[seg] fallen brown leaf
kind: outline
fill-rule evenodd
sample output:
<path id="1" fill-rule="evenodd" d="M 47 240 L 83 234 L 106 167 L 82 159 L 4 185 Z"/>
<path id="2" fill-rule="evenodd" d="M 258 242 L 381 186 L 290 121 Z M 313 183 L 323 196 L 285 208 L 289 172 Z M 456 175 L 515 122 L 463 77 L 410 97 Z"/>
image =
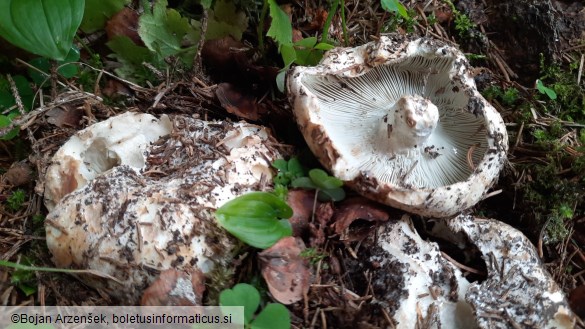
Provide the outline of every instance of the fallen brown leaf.
<path id="1" fill-rule="evenodd" d="M 135 44 L 140 46 L 144 46 L 144 44 L 140 37 L 138 33 L 138 22 L 139 16 L 137 12 L 129 8 L 125 8 L 120 11 L 111 17 L 107 22 L 105 28 L 109 41 L 116 36 L 126 36 L 130 38 Z"/>
<path id="2" fill-rule="evenodd" d="M 331 202 L 326 202 L 318 205 L 315 212 L 315 218 L 314 222 L 311 222 L 310 225 L 311 234 L 310 243 L 311 247 L 320 247 L 324 245 L 326 240 L 327 234 L 326 229 L 328 228 L 328 224 L 331 220 L 334 214 L 334 210 Z"/>
<path id="3" fill-rule="evenodd" d="M 350 241 L 358 240 L 370 231 L 367 227 L 365 230 L 356 229 L 352 231 L 350 227 L 353 222 L 359 219 L 371 222 L 383 222 L 389 220 L 389 215 L 384 208 L 380 205 L 362 197 L 353 197 L 340 202 L 333 216 L 335 232 L 340 235 L 340 239 Z"/>
<path id="4" fill-rule="evenodd" d="M 33 178 L 32 174 L 33 172 L 29 164 L 26 162 L 20 161 L 22 162 L 17 162 L 12 165 L 7 171 L 4 175 L 4 178 L 8 184 L 14 187 L 22 186 L 31 182 Z"/>
<path id="5" fill-rule="evenodd" d="M 241 88 L 264 90 L 257 87 L 260 85 L 268 86 L 273 85 L 279 70 L 277 67 L 256 65 L 252 60 L 254 57 L 253 49 L 241 42 L 236 40 L 232 36 L 228 36 L 220 39 L 209 40 L 204 43 L 201 55 L 202 60 L 209 73 L 215 81 L 226 82 L 230 82 Z"/>
<path id="6" fill-rule="evenodd" d="M 293 211 L 293 215 L 289 218 L 293 231 L 293 236 L 303 238 L 307 238 L 309 233 L 309 222 L 311 221 L 311 217 L 315 200 L 315 195 L 314 191 L 304 190 L 289 190 L 287 197 L 287 202 Z"/>
<path id="7" fill-rule="evenodd" d="M 215 91 L 216 95 L 222 106 L 226 111 L 239 117 L 253 121 L 257 121 L 267 112 L 265 108 L 259 104 L 253 96 L 241 91 L 235 86 L 229 83 L 220 83 Z"/>
<path id="8" fill-rule="evenodd" d="M 75 128 L 79 127 L 81 119 L 83 118 L 84 112 L 83 108 L 73 107 L 67 107 L 64 106 L 60 107 L 56 107 L 46 112 L 47 122 L 60 128 L 67 127 Z"/>
<path id="9" fill-rule="evenodd" d="M 308 261 L 299 254 L 305 249 L 305 245 L 301 239 L 293 237 L 285 237 L 270 248 L 265 250 L 259 254 L 259 258 L 261 270 L 263 276 L 273 297 L 280 303 L 288 305 L 300 301 L 309 290 L 311 273 L 310 273 Z"/>

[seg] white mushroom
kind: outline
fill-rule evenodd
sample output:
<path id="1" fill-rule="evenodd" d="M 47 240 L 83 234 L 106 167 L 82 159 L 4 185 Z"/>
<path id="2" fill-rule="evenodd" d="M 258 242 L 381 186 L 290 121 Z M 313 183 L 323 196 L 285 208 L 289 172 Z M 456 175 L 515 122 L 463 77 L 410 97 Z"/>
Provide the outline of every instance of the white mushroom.
<path id="1" fill-rule="evenodd" d="M 487 266 L 488 276 L 485 281 L 472 283 L 466 293 L 465 298 L 473 308 L 479 328 L 512 328 L 521 327 L 544 328 L 573 328 L 575 324 L 575 316 L 571 311 L 564 293 L 545 269 L 533 245 L 521 232 L 506 224 L 495 220 L 482 219 L 461 215 L 447 221 L 448 227 L 455 233 L 463 233 L 481 252 Z"/>
<path id="2" fill-rule="evenodd" d="M 145 161 L 147 156 L 146 150 L 149 144 L 161 137 L 170 133 L 171 125 L 168 117 L 164 116 L 159 120 L 150 114 L 127 112 L 120 115 L 95 124 L 91 129 L 84 130 L 72 136 L 68 142 L 61 147 L 53 157 L 53 163 L 47 170 L 45 178 L 45 190 L 44 197 L 47 208 L 51 210 L 60 199 L 67 194 L 86 185 L 88 181 L 92 180 L 100 174 L 118 165 L 127 165 L 140 170 L 146 165 Z"/>
<path id="3" fill-rule="evenodd" d="M 437 244 L 428 242 L 422 239 L 415 230 L 409 216 L 405 215 L 398 221 L 390 221 L 379 228 L 376 235 L 376 239 L 373 246 L 365 245 L 371 252 L 368 262 L 375 264 L 371 284 L 372 292 L 380 304 L 394 321 L 394 326 L 398 328 L 434 328 L 430 325 L 424 326 L 424 322 L 438 324 L 437 328 L 473 328 L 469 325 L 474 322 L 473 312 L 470 306 L 465 300 L 465 293 L 468 289 L 469 283 L 462 275 L 460 271 L 449 262 L 443 258 Z"/>
<path id="4" fill-rule="evenodd" d="M 371 269 L 372 276 L 369 285 L 377 303 L 392 320 L 397 328 L 483 328 L 487 329 L 504 328 L 573 328 L 576 317 L 570 310 L 565 296 L 544 268 L 529 240 L 518 231 L 507 225 L 492 219 L 480 219 L 462 215 L 443 221 L 443 237 L 454 240 L 454 234 L 465 235 L 470 243 L 477 247 L 487 265 L 487 280 L 470 283 L 455 266 L 441 254 L 437 244 L 423 240 L 415 230 L 409 217 L 405 215 L 400 221 L 388 221 L 379 228 L 375 237 L 371 237 L 362 244 L 362 248 L 370 256 L 355 270 L 361 272 Z"/>
<path id="5" fill-rule="evenodd" d="M 425 216 L 448 217 L 476 204 L 497 178 L 506 158 L 507 134 L 501 115 L 477 92 L 467 61 L 460 51 L 442 42 L 425 38 L 414 41 L 395 35 L 394 39 L 383 37 L 378 41 L 355 48 L 337 48 L 327 53 L 321 63 L 315 67 L 296 67 L 288 73 L 288 92 L 298 124 L 309 146 L 325 167 L 364 196 L 398 208 Z"/>
<path id="6" fill-rule="evenodd" d="M 63 197 L 46 218 L 46 240 L 56 266 L 64 268 L 91 269 L 116 278 L 119 282 L 89 275 L 79 277 L 86 283 L 104 291 L 124 304 L 136 304 L 142 293 L 156 278 L 159 272 L 171 268 L 187 271 L 199 270 L 206 274 L 215 269 L 228 267 L 233 258 L 234 241 L 216 225 L 212 211 L 229 200 L 250 190 L 260 190 L 271 177 L 270 163 L 280 156 L 267 130 L 261 127 L 245 123 L 210 122 L 184 117 L 173 117 L 172 122 L 172 134 L 163 137 L 146 148 L 143 170 L 129 165 L 118 165 L 100 174 L 84 186 Z M 79 135 L 100 136 L 109 125 L 98 124 L 81 131 Z M 118 123 L 124 119 L 129 127 L 135 116 L 121 116 L 112 119 Z M 59 158 L 67 152 L 58 152 L 53 160 L 56 166 L 68 163 Z M 47 188 L 57 190 L 61 187 L 48 184 Z M 110 149 L 106 146 L 102 153 L 109 154 Z M 56 173 L 67 169 L 56 167 Z"/>

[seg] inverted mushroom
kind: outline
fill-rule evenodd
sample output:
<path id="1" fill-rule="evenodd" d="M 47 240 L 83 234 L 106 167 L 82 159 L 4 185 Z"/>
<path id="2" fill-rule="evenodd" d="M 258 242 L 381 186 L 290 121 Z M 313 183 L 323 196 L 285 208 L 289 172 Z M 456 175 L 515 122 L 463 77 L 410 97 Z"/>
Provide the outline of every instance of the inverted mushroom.
<path id="1" fill-rule="evenodd" d="M 399 220 L 393 220 L 381 225 L 375 234 L 363 241 L 361 247 L 364 257 L 359 257 L 359 266 L 352 270 L 360 274 L 371 272 L 368 291 L 377 301 L 375 305 L 384 309 L 396 328 L 480 328 L 484 329 L 507 328 L 574 328 L 575 318 L 562 291 L 545 269 L 530 241 L 520 232 L 510 226 L 495 220 L 461 215 L 440 221 L 443 226 L 443 237 L 453 240 L 455 234 L 463 234 L 467 240 L 464 247 L 469 248 L 473 245 L 478 249 L 487 265 L 487 276 L 486 280 L 470 283 L 463 275 L 461 270 L 444 257 L 437 244 L 423 240 L 417 233 L 409 216 L 405 215 Z"/>
<path id="2" fill-rule="evenodd" d="M 63 268 L 88 269 L 107 275 L 116 280 L 90 275 L 79 276 L 82 281 L 110 295 L 123 304 L 136 304 L 142 293 L 157 277 L 159 272 L 172 268 L 180 271 L 209 273 L 214 270 L 228 267 L 233 258 L 235 241 L 214 222 L 213 211 L 227 201 L 251 190 L 260 190 L 271 177 L 271 162 L 281 156 L 275 148 L 269 133 L 265 128 L 245 123 L 209 122 L 187 117 L 177 116 L 167 120 L 171 133 L 142 148 L 127 149 L 124 154 L 137 153 L 145 156 L 143 166 L 117 163 L 62 198 L 54 207 L 45 220 L 47 245 L 57 266 Z M 94 145 L 91 136 L 103 136 L 101 129 L 109 129 L 110 124 L 97 124 L 80 132 L 61 148 L 66 149 L 73 147 L 84 155 L 89 150 L 77 147 L 80 136 L 89 136 L 86 145 Z M 70 163 L 63 156 L 71 153 L 61 150 L 54 156 L 52 173 L 66 172 Z M 139 117 L 132 115 L 123 115 L 109 120 L 129 126 Z M 61 190 L 67 181 L 49 180 L 47 186 L 48 191 Z M 105 155 L 112 154 L 109 144 L 103 142 L 104 148 L 97 154 Z M 104 160 L 94 159 L 98 164 Z M 87 163 L 91 168 L 96 163 Z M 132 134 L 132 138 L 143 139 Z"/>
<path id="3" fill-rule="evenodd" d="M 321 63 L 315 67 L 297 67 L 289 72 L 287 81 L 289 95 L 299 127 L 311 149 L 325 167 L 360 193 L 377 201 L 424 216 L 448 217 L 476 204 L 497 178 L 506 158 L 507 146 L 507 133 L 501 116 L 476 90 L 467 60 L 461 52 L 445 43 L 425 38 L 414 40 L 398 36 L 393 38 L 383 37 L 378 41 L 355 48 L 337 48 L 327 53 Z"/>

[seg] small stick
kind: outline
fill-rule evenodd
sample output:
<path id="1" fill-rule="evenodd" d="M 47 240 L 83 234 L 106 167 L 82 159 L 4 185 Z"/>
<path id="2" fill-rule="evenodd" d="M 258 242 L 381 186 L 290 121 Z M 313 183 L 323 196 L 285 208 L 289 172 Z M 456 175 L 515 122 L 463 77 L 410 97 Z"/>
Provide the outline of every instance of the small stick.
<path id="1" fill-rule="evenodd" d="M 585 58 L 585 54 L 581 54 L 579 69 L 577 80 L 577 85 L 580 85 L 580 83 L 582 75 L 583 69 Z"/>

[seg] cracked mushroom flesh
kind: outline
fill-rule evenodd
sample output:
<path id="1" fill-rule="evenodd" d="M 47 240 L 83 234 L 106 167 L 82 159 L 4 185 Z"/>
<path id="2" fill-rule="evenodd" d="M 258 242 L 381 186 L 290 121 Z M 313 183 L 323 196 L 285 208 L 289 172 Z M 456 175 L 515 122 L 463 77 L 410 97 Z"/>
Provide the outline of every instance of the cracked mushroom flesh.
<path id="1" fill-rule="evenodd" d="M 476 90 L 468 62 L 460 51 L 442 42 L 425 38 L 414 40 L 398 37 L 383 37 L 378 41 L 355 48 L 337 48 L 327 53 L 321 63 L 315 67 L 297 67 L 290 71 L 287 78 L 289 96 L 299 126 L 312 151 L 326 168 L 360 193 L 377 201 L 424 216 L 448 217 L 472 206 L 479 201 L 497 178 L 506 158 L 507 144 L 507 133 L 501 116 Z"/>
<path id="2" fill-rule="evenodd" d="M 142 293 L 156 278 L 159 272 L 172 268 L 183 271 L 200 271 L 207 274 L 219 267 L 228 267 L 233 257 L 234 241 L 214 223 L 213 210 L 235 197 L 252 190 L 261 190 L 272 174 L 270 164 L 275 159 L 281 157 L 270 134 L 265 128 L 245 123 L 209 122 L 187 117 L 177 116 L 170 120 L 164 117 L 160 120 L 149 118 L 154 126 L 165 120 L 170 128 L 169 133 L 142 147 L 126 148 L 123 155 L 145 160 L 136 162 L 137 166 L 116 163 L 59 200 L 49 199 L 57 202 L 45 221 L 47 244 L 56 265 L 62 268 L 88 269 L 99 272 L 102 277 L 88 274 L 80 275 L 82 281 L 105 292 L 123 304 L 137 304 Z M 97 124 L 78 133 L 55 154 L 52 172 L 66 172 L 73 161 L 67 155 L 73 151 L 82 153 L 90 151 L 80 148 L 78 140 L 82 136 L 89 136 L 84 145 L 95 145 L 90 137 L 100 138 L 112 127 L 111 123 L 125 120 L 124 126 L 131 126 L 133 121 L 144 116 L 123 115 L 111 119 L 105 124 Z M 68 181 L 49 180 L 46 186 L 48 190 L 62 190 L 63 186 L 52 184 L 69 184 Z M 96 154 L 106 157 L 111 154 L 107 140 L 104 149 Z M 106 163 L 108 159 L 93 159 L 99 163 Z M 150 134 L 147 128 L 137 133 Z M 136 139 L 144 141 L 144 137 L 132 136 Z"/>

